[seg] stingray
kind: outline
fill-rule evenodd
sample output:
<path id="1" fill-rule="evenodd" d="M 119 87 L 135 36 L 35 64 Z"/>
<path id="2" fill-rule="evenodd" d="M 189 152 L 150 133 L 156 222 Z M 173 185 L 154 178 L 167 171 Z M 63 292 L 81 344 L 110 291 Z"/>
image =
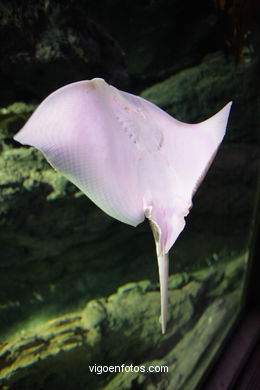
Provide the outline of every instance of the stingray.
<path id="1" fill-rule="evenodd" d="M 99 78 L 69 84 L 50 94 L 38 107 L 20 131 L 13 138 L 22 144 L 33 146 L 40 150 L 54 169 L 58 171 L 73 183 L 107 214 L 124 223 L 136 226 L 148 218 L 154 237 L 158 262 L 161 300 L 161 330 L 165 334 L 167 319 L 168 284 L 168 252 L 185 226 L 185 219 L 192 205 L 192 197 L 206 173 L 224 136 L 231 106 L 231 102 L 211 118 L 196 124 L 186 124 L 175 119 L 158 107 L 145 99 L 117 89 Z"/>

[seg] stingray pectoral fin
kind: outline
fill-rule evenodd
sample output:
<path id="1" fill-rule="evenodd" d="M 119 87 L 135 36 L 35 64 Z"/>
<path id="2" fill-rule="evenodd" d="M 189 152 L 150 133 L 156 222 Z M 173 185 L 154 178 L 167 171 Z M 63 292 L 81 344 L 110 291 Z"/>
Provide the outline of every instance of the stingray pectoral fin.
<path id="1" fill-rule="evenodd" d="M 215 146 L 218 147 L 222 140 L 225 134 L 230 111 L 231 110 L 232 102 L 229 102 L 218 112 L 214 115 L 208 119 L 202 122 L 197 124 L 196 126 L 201 127 L 201 129 L 204 134 L 209 133 L 212 138 L 213 142 L 215 142 Z"/>
<path id="2" fill-rule="evenodd" d="M 134 144 L 125 132 L 117 118 L 115 110 L 111 103 L 113 96 L 108 85 L 103 80 L 95 79 L 70 84 L 56 91 L 47 97 L 39 106 L 25 125 L 14 138 L 18 142 L 36 147 L 43 153 L 50 164 L 59 172 L 72 182 L 82 191 L 98 206 L 109 215 L 123 222 L 135 226 L 144 220 L 144 216 L 141 199 L 138 192 L 138 184 L 136 174 L 136 166 L 138 162 L 138 152 Z"/>
<path id="3" fill-rule="evenodd" d="M 225 106 L 218 112 L 214 115 L 208 119 L 202 122 L 195 125 L 198 136 L 201 140 L 204 140 L 204 144 L 202 141 L 201 160 L 200 159 L 201 166 L 201 171 L 197 178 L 196 183 L 193 189 L 193 194 L 195 193 L 198 187 L 205 176 L 209 168 L 224 137 L 226 130 L 229 115 L 232 104 L 232 102 L 230 102 Z"/>
<path id="4" fill-rule="evenodd" d="M 172 191 L 176 193 L 181 199 L 191 203 L 192 197 L 205 175 L 211 164 L 225 134 L 228 118 L 232 103 L 230 102 L 221 110 L 216 114 L 203 122 L 195 124 L 189 124 L 176 121 L 173 117 L 169 122 L 169 126 L 165 135 L 165 149 L 164 154 L 169 167 L 172 172 Z"/>

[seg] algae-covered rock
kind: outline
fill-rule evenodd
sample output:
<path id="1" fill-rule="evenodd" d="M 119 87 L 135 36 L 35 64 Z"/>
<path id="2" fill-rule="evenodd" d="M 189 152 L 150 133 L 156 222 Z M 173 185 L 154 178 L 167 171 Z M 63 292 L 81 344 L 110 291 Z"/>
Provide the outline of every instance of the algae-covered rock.
<path id="1" fill-rule="evenodd" d="M 88 384 L 88 389 L 97 389 L 106 384 L 106 389 L 133 389 L 137 380 L 141 389 L 152 388 L 153 378 L 162 385 L 166 383 L 172 384 L 170 388 L 179 389 L 198 365 L 204 352 L 213 342 L 216 336 L 224 337 L 220 330 L 227 325 L 235 314 L 231 309 L 241 299 L 240 278 L 219 264 L 212 275 L 210 268 L 200 272 L 200 282 L 196 281 L 196 273 L 189 275 L 189 281 L 180 288 L 170 288 L 169 297 L 169 317 L 167 334 L 162 338 L 159 322 L 154 322 L 160 312 L 159 287 L 146 281 L 119 288 L 118 292 L 106 298 L 90 301 L 83 310 L 65 315 L 48 322 L 30 332 L 24 332 L 3 344 L 0 350 L 0 384 L 6 389 L 40 389 L 47 385 L 57 389 L 74 389 L 76 383 L 79 390 Z M 90 366 L 94 370 L 96 366 L 114 366 L 124 364 L 128 366 L 142 366 L 148 369 L 144 372 L 125 372 L 99 375 L 96 371 L 91 372 Z M 218 285 L 219 273 L 229 282 L 229 291 L 224 288 L 213 297 L 209 287 L 213 288 Z M 236 268 L 242 273 L 244 269 L 246 256 L 235 258 L 229 268 Z M 149 366 L 167 366 L 169 371 L 157 375 L 149 373 Z M 174 286 L 180 277 L 171 276 L 170 286 Z M 208 300 L 208 305 L 199 307 L 196 302 Z M 66 371 L 70 372 L 69 376 L 65 375 Z"/>
<path id="2" fill-rule="evenodd" d="M 209 306 L 194 325 L 191 330 L 185 329 L 183 336 L 177 344 L 167 353 L 160 359 L 143 361 L 134 367 L 128 364 L 128 371 L 121 372 L 114 377 L 104 388 L 104 390 L 134 390 L 137 385 L 140 390 L 172 389 L 179 390 L 188 390 L 195 387 L 198 383 L 210 359 L 214 357 L 219 345 L 223 340 L 227 334 L 234 318 L 233 304 L 239 302 L 239 294 L 235 292 L 217 300 Z M 209 350 L 208 354 L 204 354 L 208 346 Z"/>

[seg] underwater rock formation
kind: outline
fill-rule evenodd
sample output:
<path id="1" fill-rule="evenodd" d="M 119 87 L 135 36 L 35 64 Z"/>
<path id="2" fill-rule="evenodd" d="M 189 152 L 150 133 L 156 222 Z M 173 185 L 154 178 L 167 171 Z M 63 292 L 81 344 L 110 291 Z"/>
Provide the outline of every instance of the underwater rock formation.
<path id="1" fill-rule="evenodd" d="M 203 356 L 204 349 L 211 345 L 219 331 L 219 327 L 228 330 L 226 325 L 235 313 L 231 310 L 232 306 L 239 303 L 240 293 L 240 279 L 246 264 L 246 256 L 235 258 L 224 268 L 222 263 L 213 269 L 209 268 L 190 274 L 178 274 L 170 277 L 169 309 L 169 331 L 163 340 L 153 320 L 160 313 L 159 287 L 146 281 L 126 285 L 118 289 L 117 293 L 102 299 L 90 301 L 82 311 L 64 315 L 48 322 L 30 332 L 25 333 L 3 344 L 0 348 L 0 383 L 6 390 L 15 388 L 24 389 L 41 389 L 45 387 L 59 389 L 75 389 L 85 389 L 86 384 L 89 390 L 106 385 L 106 389 L 132 389 L 137 382 L 142 390 L 148 387 L 152 389 L 157 388 L 153 381 L 153 375 L 148 373 L 120 373 L 116 375 L 99 375 L 90 371 L 89 367 L 95 364 L 102 365 L 131 364 L 149 366 L 167 365 L 170 371 L 159 376 L 156 383 L 168 384 L 172 388 L 178 390 L 198 365 L 198 356 Z M 197 306 L 200 300 L 209 302 L 203 310 Z M 187 352 L 192 344 L 192 355 Z M 71 372 L 68 377 L 66 371 Z"/>
<path id="2" fill-rule="evenodd" d="M 128 76 L 124 62 L 124 53 L 119 45 L 104 28 L 90 18 L 88 12 L 76 2 L 65 4 L 59 1 L 30 0 L 25 3 L 16 0 L 11 3 L 0 2 L 0 34 L 2 38 L 0 50 L 1 59 L 0 64 L 0 102 L 1 106 L 21 99 L 40 100 L 55 89 L 67 83 L 90 77 L 94 77 L 98 74 L 117 85 L 128 85 Z"/>

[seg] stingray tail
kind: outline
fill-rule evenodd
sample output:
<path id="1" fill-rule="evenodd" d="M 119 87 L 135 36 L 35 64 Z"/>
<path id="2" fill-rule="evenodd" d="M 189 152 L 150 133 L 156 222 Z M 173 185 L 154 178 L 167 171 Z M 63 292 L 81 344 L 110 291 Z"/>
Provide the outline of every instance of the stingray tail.
<path id="1" fill-rule="evenodd" d="M 160 319 L 162 332 L 163 334 L 166 332 L 167 318 L 168 293 L 168 287 L 169 265 L 169 260 L 168 253 L 164 253 L 161 246 L 161 230 L 158 224 L 152 218 L 152 206 L 148 206 L 150 207 L 145 207 L 145 216 L 149 219 L 151 229 L 155 240 L 157 257 L 159 273 L 160 292 L 161 306 L 161 315 Z"/>
<path id="2" fill-rule="evenodd" d="M 164 334 L 166 330 L 167 320 L 167 315 L 168 293 L 168 284 L 169 266 L 169 262 L 168 253 L 166 254 L 157 254 L 158 265 L 159 271 L 160 291 L 161 303 L 161 318 L 160 318 L 162 333 Z"/>

